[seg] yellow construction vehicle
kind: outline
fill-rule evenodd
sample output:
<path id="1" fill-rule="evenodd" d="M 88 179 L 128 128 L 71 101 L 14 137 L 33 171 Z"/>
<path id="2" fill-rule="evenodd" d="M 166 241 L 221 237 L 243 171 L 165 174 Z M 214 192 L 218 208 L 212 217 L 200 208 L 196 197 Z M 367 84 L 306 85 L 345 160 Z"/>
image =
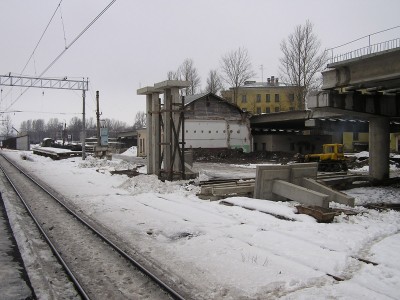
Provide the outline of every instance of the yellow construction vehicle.
<path id="1" fill-rule="evenodd" d="M 343 144 L 323 144 L 323 153 L 317 154 L 309 154 L 305 155 L 303 161 L 306 162 L 318 162 L 318 171 L 330 172 L 347 171 L 347 165 L 343 150 Z"/>

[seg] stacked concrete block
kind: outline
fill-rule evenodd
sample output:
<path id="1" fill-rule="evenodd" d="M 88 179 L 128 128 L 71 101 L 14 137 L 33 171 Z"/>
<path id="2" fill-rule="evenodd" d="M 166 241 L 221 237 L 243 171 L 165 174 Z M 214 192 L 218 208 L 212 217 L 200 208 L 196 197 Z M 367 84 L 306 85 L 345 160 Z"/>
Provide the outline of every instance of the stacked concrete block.
<path id="1" fill-rule="evenodd" d="M 254 193 L 254 198 L 278 201 L 287 200 L 292 200 L 308 206 L 317 206 L 329 208 L 329 202 L 333 201 L 351 206 L 354 206 L 354 198 L 348 196 L 321 184 L 316 181 L 318 167 L 317 163 L 305 163 L 301 164 L 274 166 L 257 166 Z"/>

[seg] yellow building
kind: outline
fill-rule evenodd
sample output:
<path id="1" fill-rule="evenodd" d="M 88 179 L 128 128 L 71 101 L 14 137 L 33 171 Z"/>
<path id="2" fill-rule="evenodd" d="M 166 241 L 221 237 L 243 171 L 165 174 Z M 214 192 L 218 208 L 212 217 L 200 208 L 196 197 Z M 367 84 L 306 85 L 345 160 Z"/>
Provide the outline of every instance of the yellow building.
<path id="1" fill-rule="evenodd" d="M 343 132 L 343 137 L 344 151 L 351 152 L 368 151 L 369 145 L 369 132 Z M 390 133 L 390 152 L 400 152 L 400 133 Z"/>
<path id="2" fill-rule="evenodd" d="M 268 78 L 267 82 L 262 82 L 248 81 L 242 86 L 238 88 L 237 106 L 239 106 L 242 110 L 254 114 L 271 113 L 284 111 L 303 110 L 305 107 L 299 107 L 298 103 L 295 99 L 296 87 L 280 83 L 277 78 L 272 77 Z M 222 97 L 230 102 L 234 103 L 234 88 L 221 92 Z"/>

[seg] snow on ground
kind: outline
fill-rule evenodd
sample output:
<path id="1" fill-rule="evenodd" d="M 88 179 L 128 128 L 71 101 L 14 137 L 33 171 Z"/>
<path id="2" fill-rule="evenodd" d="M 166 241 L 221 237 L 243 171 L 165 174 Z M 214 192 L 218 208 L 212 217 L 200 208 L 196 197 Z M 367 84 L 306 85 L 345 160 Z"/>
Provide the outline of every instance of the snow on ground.
<path id="1" fill-rule="evenodd" d="M 161 262 L 167 270 L 175 272 L 204 291 L 198 294 L 198 298 L 249 299 L 400 299 L 400 213 L 393 211 L 376 211 L 357 206 L 358 215 L 352 216 L 339 215 L 332 224 L 320 224 L 310 217 L 295 214 L 294 204 L 238 197 L 227 199 L 239 206 L 227 206 L 199 199 L 196 195 L 200 189 L 188 181 L 160 182 L 155 175 L 140 175 L 131 179 L 124 175 L 111 175 L 110 170 L 136 167 L 142 160 L 123 161 L 119 159 L 108 161 L 88 157 L 86 161 L 76 158 L 57 161 L 26 153 L 27 160 L 22 160 L 18 151 L 3 151 L 8 155 L 61 192 L 89 215 L 112 230 L 131 246 Z M 356 198 L 356 205 L 374 202 L 400 202 L 400 192 L 398 188 L 358 188 L 346 192 Z M 195 165 L 205 179 L 223 175 L 227 178 L 239 175 L 250 177 L 255 175 L 255 168 L 204 163 Z M 357 258 L 364 258 L 376 262 L 376 266 L 360 262 Z M 284 216 L 295 221 L 282 220 L 264 212 Z M 337 281 L 328 274 L 340 277 L 345 281 Z M 243 206 L 257 210 L 247 210 Z"/>
<path id="2" fill-rule="evenodd" d="M 127 156 L 132 156 L 136 157 L 137 155 L 137 147 L 135 146 L 133 146 L 131 147 L 124 152 L 120 154 L 122 155 Z"/>

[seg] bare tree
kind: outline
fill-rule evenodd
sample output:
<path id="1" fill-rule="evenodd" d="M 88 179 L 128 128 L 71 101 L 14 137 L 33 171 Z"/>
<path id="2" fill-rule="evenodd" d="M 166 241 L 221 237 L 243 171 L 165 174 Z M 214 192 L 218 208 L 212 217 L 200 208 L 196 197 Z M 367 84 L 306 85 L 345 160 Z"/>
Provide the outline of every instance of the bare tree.
<path id="1" fill-rule="evenodd" d="M 107 118 L 105 119 L 104 120 L 104 124 L 106 128 L 108 128 L 109 137 L 116 137 L 118 132 L 120 132 L 128 130 L 129 127 L 126 122 L 121 121 L 113 119 L 109 119 Z"/>
<path id="2" fill-rule="evenodd" d="M 47 123 L 46 130 L 47 128 L 47 133 L 48 137 L 52 138 L 53 140 L 57 140 L 58 136 L 58 135 L 61 131 L 63 126 L 62 127 L 62 123 L 57 119 L 59 118 L 50 118 Z"/>
<path id="3" fill-rule="evenodd" d="M 218 70 L 210 70 L 209 73 L 207 80 L 207 85 L 205 91 L 209 93 L 211 93 L 218 94 L 223 88 L 223 86 L 221 78 L 217 71 Z"/>
<path id="4" fill-rule="evenodd" d="M 281 78 L 286 82 L 294 85 L 298 88 L 295 96 L 298 104 L 298 109 L 305 109 L 305 100 L 307 95 L 311 89 L 315 89 L 319 82 L 317 75 L 322 69 L 327 62 L 327 55 L 325 51 L 319 53 L 321 44 L 317 37 L 313 31 L 313 25 L 308 19 L 305 25 L 300 25 L 296 26 L 294 32 L 288 36 L 287 41 L 283 40 L 280 46 L 284 56 L 280 60 L 281 64 L 280 68 L 281 74 Z"/>
<path id="5" fill-rule="evenodd" d="M 197 69 L 194 67 L 194 63 L 192 59 L 187 58 L 184 61 L 178 69 L 177 73 L 180 80 L 190 81 L 190 86 L 184 89 L 183 90 L 185 95 L 194 95 L 199 87 L 201 82 Z"/>
<path id="6" fill-rule="evenodd" d="M 75 141 L 79 141 L 80 139 L 80 134 L 83 129 L 83 124 L 82 119 L 77 117 L 73 117 L 70 121 L 67 129 L 69 134 L 71 135 L 73 140 Z"/>
<path id="7" fill-rule="evenodd" d="M 133 127 L 137 130 L 137 129 L 141 129 L 146 127 L 146 113 L 142 111 L 138 111 L 140 112 L 137 112 L 135 118 Z"/>
<path id="8" fill-rule="evenodd" d="M 167 74 L 167 80 L 179 80 L 179 75 L 177 71 L 169 71 Z"/>
<path id="9" fill-rule="evenodd" d="M 233 103 L 237 104 L 238 91 L 239 87 L 243 85 L 245 81 L 256 75 L 252 68 L 250 60 L 247 49 L 241 47 L 224 55 L 221 60 L 221 67 L 223 74 L 223 78 L 229 85 L 233 87 Z"/>
<path id="10" fill-rule="evenodd" d="M 1 135 L 7 138 L 11 136 L 12 136 L 13 126 L 11 118 L 7 113 L 1 123 L 2 127 L 1 131 Z"/>

